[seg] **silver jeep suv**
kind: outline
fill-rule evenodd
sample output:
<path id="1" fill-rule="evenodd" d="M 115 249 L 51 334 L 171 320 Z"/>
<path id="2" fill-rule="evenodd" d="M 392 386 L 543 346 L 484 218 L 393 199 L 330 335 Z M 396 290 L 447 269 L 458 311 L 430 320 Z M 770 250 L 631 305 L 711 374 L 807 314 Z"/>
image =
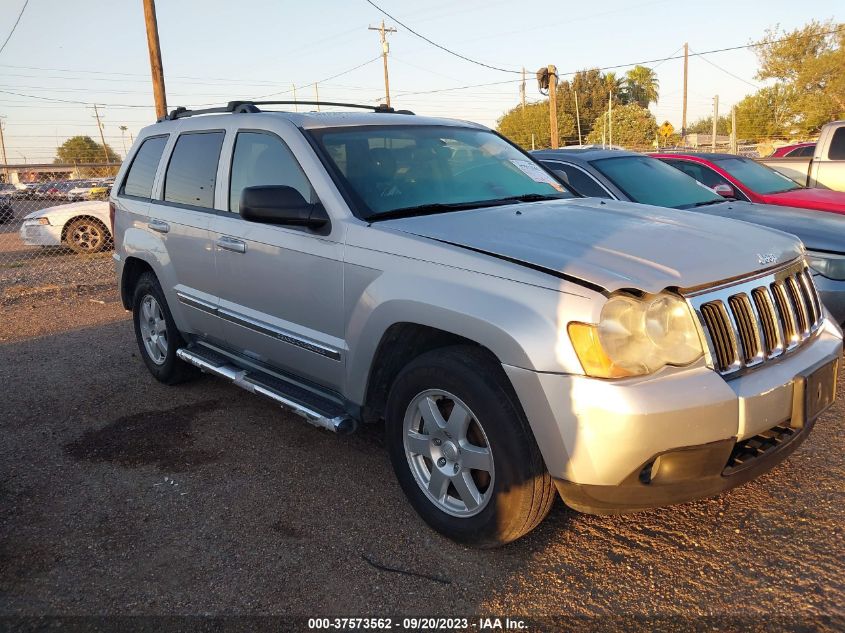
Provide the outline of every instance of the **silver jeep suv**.
<path id="1" fill-rule="evenodd" d="M 540 523 L 558 493 L 571 508 L 593 513 L 627 512 L 716 494 L 767 471 L 797 447 L 834 398 L 843 334 L 819 302 L 800 242 L 790 235 L 736 221 L 621 202 L 576 197 L 529 155 L 485 127 L 466 122 L 426 118 L 378 107 L 374 112 L 261 112 L 254 102 L 234 102 L 220 109 L 193 112 L 180 109 L 141 131 L 111 193 L 118 277 L 123 304 L 131 311 L 143 360 L 156 379 L 172 385 L 200 369 L 279 403 L 320 427 L 345 434 L 361 423 L 385 420 L 388 449 L 400 485 L 417 512 L 437 531 L 463 542 L 492 547 L 519 538 Z"/>

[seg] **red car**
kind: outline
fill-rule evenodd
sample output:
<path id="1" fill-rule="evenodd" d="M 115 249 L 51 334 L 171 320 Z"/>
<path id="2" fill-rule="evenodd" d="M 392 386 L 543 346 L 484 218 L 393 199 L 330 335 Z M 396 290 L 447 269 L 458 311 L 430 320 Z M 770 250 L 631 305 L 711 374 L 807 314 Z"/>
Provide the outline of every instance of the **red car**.
<path id="1" fill-rule="evenodd" d="M 725 197 L 752 202 L 785 206 L 845 214 L 845 193 L 821 188 L 805 188 L 778 172 L 751 159 L 729 154 L 708 153 L 692 154 L 670 154 L 660 153 L 653 156 L 680 170 Z"/>
<path id="2" fill-rule="evenodd" d="M 816 144 L 815 140 L 811 142 L 804 142 L 783 146 L 776 149 L 774 151 L 770 156 L 772 158 L 793 157 L 812 157 Z"/>

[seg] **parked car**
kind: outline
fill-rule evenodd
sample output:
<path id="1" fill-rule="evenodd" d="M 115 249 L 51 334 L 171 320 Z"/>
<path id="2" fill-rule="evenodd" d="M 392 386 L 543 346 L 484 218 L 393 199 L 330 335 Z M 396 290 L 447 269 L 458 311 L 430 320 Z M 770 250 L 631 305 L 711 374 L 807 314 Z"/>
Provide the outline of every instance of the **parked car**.
<path id="1" fill-rule="evenodd" d="M 88 199 L 96 200 L 107 199 L 110 193 L 112 185 L 111 183 L 97 184 L 95 183 L 88 192 Z"/>
<path id="2" fill-rule="evenodd" d="M 221 115 L 180 109 L 141 131 L 118 176 L 109 201 L 114 209 L 116 271 L 123 305 L 131 310 L 141 357 L 153 376 L 168 385 L 186 379 L 195 366 L 293 410 L 317 426 L 337 432 L 351 431 L 361 422 L 386 421 L 386 442 L 397 478 L 412 505 L 431 526 L 453 539 L 484 546 L 500 545 L 531 531 L 547 514 L 557 490 L 570 507 L 596 513 L 631 511 L 715 494 L 769 470 L 804 440 L 818 414 L 831 404 L 842 345 L 841 330 L 822 312 L 799 239 L 782 232 L 721 218 L 613 201 L 577 198 L 531 157 L 485 127 L 460 121 L 419 117 L 380 106 L 375 112 L 262 113 L 254 103 L 232 102 Z M 326 453 L 324 469 L 338 467 Z"/>
<path id="3" fill-rule="evenodd" d="M 845 121 L 835 121 L 823 126 L 812 154 L 797 156 L 761 158 L 759 162 L 776 170 L 803 186 L 810 187 L 820 187 L 842 192 L 845 191 Z"/>
<path id="4" fill-rule="evenodd" d="M 806 188 L 789 179 L 782 174 L 751 159 L 729 154 L 668 154 L 651 154 L 717 191 L 723 197 L 752 202 L 801 208 L 845 214 L 845 193 L 821 188 Z"/>
<path id="5" fill-rule="evenodd" d="M 112 236 L 110 228 L 110 218 L 108 202 L 103 201 L 85 201 L 51 207 L 30 213 L 24 217 L 20 232 L 20 236 L 24 244 L 34 246 L 66 246 L 78 253 L 96 253 L 112 246 Z"/>
<path id="6" fill-rule="evenodd" d="M 3 224 L 11 222 L 15 219 L 15 211 L 12 203 L 14 199 L 12 195 L 4 191 L 0 196 L 0 224 Z"/>
<path id="7" fill-rule="evenodd" d="M 92 199 L 90 194 L 92 190 L 97 184 L 92 181 L 76 181 L 71 188 L 68 189 L 65 195 L 66 199 L 70 201 L 82 201 Z"/>
<path id="8" fill-rule="evenodd" d="M 571 186 L 584 195 L 643 203 L 746 221 L 791 233 L 800 238 L 809 250 L 808 259 L 823 302 L 838 323 L 845 323 L 845 216 L 792 208 L 725 199 L 711 190 L 712 181 L 701 182 L 689 176 L 687 170 L 675 169 L 655 158 L 632 152 L 613 150 L 564 150 L 540 150 L 534 155 Z M 673 164 L 674 158 L 665 162 Z"/>
<path id="9" fill-rule="evenodd" d="M 804 142 L 782 146 L 775 149 L 768 158 L 779 158 L 790 157 L 794 158 L 799 157 L 812 157 L 817 142 L 813 141 L 811 142 Z"/>

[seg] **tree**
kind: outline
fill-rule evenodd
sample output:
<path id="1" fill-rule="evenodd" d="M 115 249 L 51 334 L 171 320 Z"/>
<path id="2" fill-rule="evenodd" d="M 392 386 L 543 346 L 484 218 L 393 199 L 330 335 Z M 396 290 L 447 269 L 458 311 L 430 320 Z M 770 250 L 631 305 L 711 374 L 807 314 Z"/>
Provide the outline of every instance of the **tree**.
<path id="1" fill-rule="evenodd" d="M 604 86 L 607 93 L 613 97 L 614 103 L 619 102 L 624 103 L 627 101 L 626 88 L 626 79 L 617 77 L 616 72 L 609 72 L 603 75 Z"/>
<path id="2" fill-rule="evenodd" d="M 688 126 L 686 130 L 687 134 L 703 134 L 712 135 L 712 122 L 713 118 L 712 115 L 707 117 L 703 117 L 697 120 Z M 717 135 L 729 135 L 731 131 L 731 121 L 729 116 L 719 116 L 717 123 Z"/>
<path id="3" fill-rule="evenodd" d="M 793 118 L 788 125 L 790 131 L 805 135 L 817 132 L 825 122 L 845 117 L 845 32 L 844 25 L 832 21 L 820 22 L 813 20 L 804 27 L 788 32 L 780 32 L 777 28 L 768 30 L 756 48 L 761 67 L 756 75 L 759 80 L 775 79 L 785 95 L 791 93 Z M 781 123 L 786 119 L 781 111 Z"/>
<path id="4" fill-rule="evenodd" d="M 758 140 L 781 136 L 789 136 L 792 129 L 796 122 L 796 112 L 800 110 L 797 102 L 805 100 L 787 86 L 780 84 L 760 89 L 756 94 L 747 96 L 737 104 L 737 138 L 745 140 Z"/>
<path id="5" fill-rule="evenodd" d="M 657 103 L 657 99 L 660 91 L 660 83 L 657 79 L 657 74 L 650 68 L 643 66 L 635 66 L 625 74 L 625 90 L 627 97 L 629 103 L 635 103 L 643 108 L 647 108 L 650 103 Z"/>
<path id="6" fill-rule="evenodd" d="M 90 136 L 75 136 L 66 140 L 62 145 L 57 148 L 54 163 L 59 164 L 88 163 L 103 162 L 107 158 L 110 163 L 120 163 L 121 159 L 108 144 L 106 144 L 104 153 L 103 146 L 94 141 Z"/>
<path id="7" fill-rule="evenodd" d="M 549 148 L 551 144 L 549 102 L 547 100 L 539 103 L 527 104 L 524 111 L 520 105 L 509 111 L 500 118 L 497 124 L 498 131 L 505 136 L 522 147 L 528 149 L 532 148 L 532 134 L 533 136 L 533 146 L 538 149 Z M 574 118 L 566 112 L 562 111 L 559 103 L 558 112 L 558 135 L 561 140 L 570 139 L 577 136 L 576 126 Z"/>
<path id="8" fill-rule="evenodd" d="M 658 128 L 653 114 L 647 109 L 633 103 L 614 107 L 612 111 L 612 124 L 613 144 L 631 148 L 639 148 L 652 147 Z M 587 142 L 597 144 L 609 140 L 609 135 L 605 133 L 607 125 L 607 115 L 603 114 L 596 119 L 587 138 Z"/>

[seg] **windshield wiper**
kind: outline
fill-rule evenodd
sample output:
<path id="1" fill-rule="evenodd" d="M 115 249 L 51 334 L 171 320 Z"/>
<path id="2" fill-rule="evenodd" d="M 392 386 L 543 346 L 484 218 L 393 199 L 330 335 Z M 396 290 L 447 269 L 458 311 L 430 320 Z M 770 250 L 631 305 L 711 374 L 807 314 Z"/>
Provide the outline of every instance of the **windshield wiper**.
<path id="1" fill-rule="evenodd" d="M 499 199 L 502 202 L 530 202 L 565 199 L 565 197 L 560 194 L 545 194 L 532 193 Z"/>
<path id="2" fill-rule="evenodd" d="M 408 207 L 400 208 L 375 214 L 366 218 L 368 222 L 373 222 L 390 219 L 410 217 L 443 213 L 465 210 L 469 210 L 493 206 L 498 206 L 503 204 L 507 204 L 513 200 L 492 199 L 479 201 L 455 203 L 433 203 Z"/>
<path id="3" fill-rule="evenodd" d="M 704 201 L 696 203 L 687 208 L 695 208 L 705 206 L 723 203 L 729 200 L 723 198 L 721 199 L 717 199 L 708 201 Z"/>

